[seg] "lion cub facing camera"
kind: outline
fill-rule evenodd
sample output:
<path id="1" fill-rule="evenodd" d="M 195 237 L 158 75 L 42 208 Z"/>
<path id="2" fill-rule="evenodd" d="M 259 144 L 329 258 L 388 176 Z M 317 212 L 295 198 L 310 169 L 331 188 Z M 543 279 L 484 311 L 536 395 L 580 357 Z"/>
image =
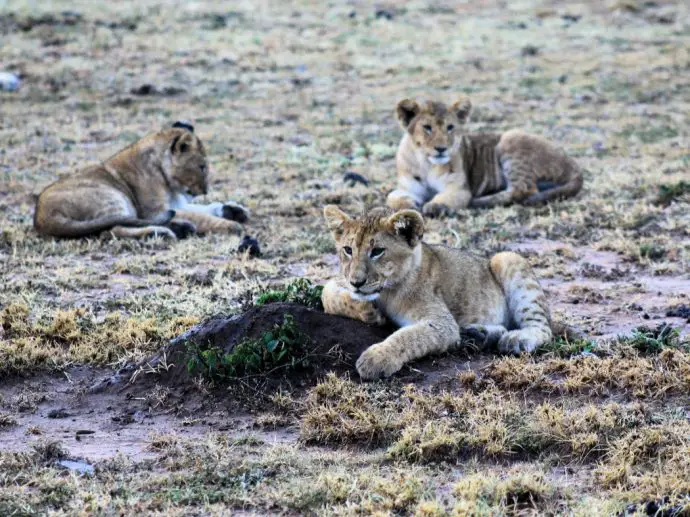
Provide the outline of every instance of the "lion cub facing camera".
<path id="1" fill-rule="evenodd" d="M 326 222 L 335 239 L 340 259 L 341 278 L 329 282 L 324 288 L 322 300 L 326 312 L 380 324 L 388 318 L 401 327 L 385 340 L 370 347 L 357 360 L 356 367 L 362 379 L 373 379 L 394 374 L 406 363 L 433 353 L 443 352 L 461 340 L 461 335 L 470 337 L 483 346 L 498 345 L 499 350 L 512 353 L 531 352 L 552 339 L 551 318 L 544 294 L 528 262 L 515 252 L 501 252 L 488 259 L 457 249 L 422 242 L 424 219 L 417 211 L 408 209 L 395 212 L 386 208 L 375 208 L 357 218 L 351 217 L 330 204 L 324 210 Z"/>
<path id="2" fill-rule="evenodd" d="M 398 104 L 396 112 L 400 124 L 405 131 L 397 152 L 396 161 L 399 188 L 388 195 L 387 205 L 393 209 L 416 208 L 428 216 L 446 215 L 468 207 L 493 207 L 519 203 L 531 205 L 576 195 L 583 185 L 582 171 L 575 161 L 550 142 L 538 136 L 515 130 L 499 133 L 468 133 L 464 130 L 471 108 L 471 102 L 466 98 L 449 106 L 439 102 L 420 104 L 407 98 Z"/>
<path id="3" fill-rule="evenodd" d="M 189 202 L 194 196 L 206 194 L 208 190 L 208 167 L 204 148 L 191 125 L 177 121 L 171 128 L 146 136 L 100 164 L 88 167 L 72 175 L 62 178 L 45 188 L 39 196 L 34 217 L 34 226 L 40 234 L 57 237 L 72 238 L 93 235 L 110 229 L 118 237 L 141 237 L 154 235 L 175 238 L 198 232 L 240 233 L 241 229 L 239 222 L 247 221 L 247 211 L 242 206 L 232 203 L 193 204 Z"/>

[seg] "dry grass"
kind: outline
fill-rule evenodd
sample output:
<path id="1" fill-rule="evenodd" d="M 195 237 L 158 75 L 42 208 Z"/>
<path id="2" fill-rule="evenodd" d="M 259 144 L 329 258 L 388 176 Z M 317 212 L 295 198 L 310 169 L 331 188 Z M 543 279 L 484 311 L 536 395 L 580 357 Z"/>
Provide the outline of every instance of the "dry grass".
<path id="1" fill-rule="evenodd" d="M 339 203 L 349 212 L 382 201 L 395 182 L 393 157 L 400 133 L 391 111 L 401 97 L 437 97 L 449 101 L 468 93 L 476 107 L 470 130 L 496 131 L 520 127 L 559 142 L 586 168 L 585 189 L 578 198 L 540 208 L 511 207 L 487 211 L 463 211 L 454 218 L 428 221 L 427 240 L 490 252 L 519 243 L 537 243 L 528 257 L 551 294 L 555 314 L 595 335 L 627 331 L 687 301 L 690 261 L 690 217 L 687 175 L 690 166 L 689 11 L 687 2 L 455 2 L 387 2 L 383 13 L 364 3 L 238 1 L 222 8 L 212 2 L 166 4 L 156 0 L 109 3 L 11 0 L 0 5 L 0 64 L 24 77 L 20 91 L 0 94 L 0 279 L 0 378 L 32 375 L 83 364 L 119 366 L 149 354 L 178 333 L 209 315 L 239 310 L 249 294 L 302 275 L 319 283 L 334 274 L 335 256 L 320 216 L 324 203 Z M 687 512 L 689 487 L 687 393 L 690 386 L 690 355 L 682 346 L 651 349 L 613 340 L 590 354 L 589 345 L 552 351 L 534 358 L 494 358 L 485 369 L 453 374 L 449 385 L 401 386 L 396 380 L 366 385 L 330 376 L 303 398 L 273 395 L 274 410 L 254 419 L 260 430 L 298 427 L 300 443 L 287 445 L 209 434 L 204 440 L 188 440 L 169 428 L 150 438 L 151 460 L 137 462 L 121 457 L 99 463 L 91 478 L 68 474 L 54 463 L 65 451 L 50 441 L 24 453 L 0 452 L 0 514 L 229 514 L 240 509 L 265 513 L 467 515 L 537 514 L 612 515 L 634 502 L 641 511 L 653 504 Z M 178 119 L 192 119 L 208 150 L 214 182 L 207 201 L 232 199 L 248 206 L 253 214 L 246 231 L 259 239 L 264 255 L 257 261 L 237 251 L 238 239 L 212 235 L 173 243 L 156 240 L 133 242 L 108 237 L 71 241 L 40 239 L 30 226 L 36 194 L 57 176 L 105 158 L 132 141 Z M 0 401 L 0 434 L 22 426 L 23 415 L 36 412 L 46 394 L 29 386 Z M 148 410 L 166 410 L 171 403 L 168 391 L 159 386 L 146 396 Z M 367 176 L 369 187 L 347 185 L 341 177 L 350 170 Z M 161 93 L 141 96 L 131 92 L 148 83 Z"/>

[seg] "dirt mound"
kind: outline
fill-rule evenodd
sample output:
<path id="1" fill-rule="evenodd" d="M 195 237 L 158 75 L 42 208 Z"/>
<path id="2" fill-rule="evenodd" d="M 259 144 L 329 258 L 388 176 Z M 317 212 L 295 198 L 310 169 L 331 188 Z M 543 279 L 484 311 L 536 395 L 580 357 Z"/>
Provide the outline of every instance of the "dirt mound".
<path id="1" fill-rule="evenodd" d="M 100 391 L 108 388 L 125 389 L 133 394 L 146 391 L 156 384 L 183 392 L 193 387 L 196 379 L 209 373 L 203 371 L 205 362 L 200 370 L 190 367 L 203 351 L 212 350 L 219 360 L 212 363 L 220 368 L 223 358 L 248 342 L 262 343 L 288 320 L 303 344 L 290 361 L 256 371 L 227 376 L 214 385 L 227 397 L 227 390 L 243 389 L 253 396 L 262 395 L 269 396 L 279 389 L 291 392 L 296 389 L 312 387 L 330 371 L 339 373 L 352 372 L 356 378 L 355 361 L 366 348 L 386 338 L 395 328 L 372 326 L 356 320 L 327 314 L 296 303 L 273 303 L 254 307 L 239 315 L 213 318 L 198 325 L 171 341 L 167 347 L 134 368 L 119 373 L 94 390 Z"/>

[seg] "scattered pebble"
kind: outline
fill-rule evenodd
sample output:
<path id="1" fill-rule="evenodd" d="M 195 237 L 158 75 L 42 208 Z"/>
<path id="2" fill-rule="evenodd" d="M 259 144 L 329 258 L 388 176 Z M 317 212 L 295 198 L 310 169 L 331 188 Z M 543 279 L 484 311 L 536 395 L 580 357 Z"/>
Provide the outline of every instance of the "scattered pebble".
<path id="1" fill-rule="evenodd" d="M 383 18 L 388 20 L 392 20 L 394 18 L 394 14 L 391 10 L 383 8 L 382 8 L 375 10 L 375 15 L 376 19 L 380 19 Z"/>
<path id="2" fill-rule="evenodd" d="M 151 84 L 144 84 L 140 86 L 132 89 L 131 88 L 130 93 L 140 96 L 156 95 L 167 96 L 173 96 L 185 93 L 185 89 L 174 87 L 166 87 L 160 90 L 155 86 Z"/>
<path id="3" fill-rule="evenodd" d="M 258 240 L 248 235 L 245 235 L 240 243 L 237 250 L 241 253 L 249 252 L 249 257 L 259 257 L 261 254 L 260 246 Z"/>
<path id="4" fill-rule="evenodd" d="M 48 412 L 47 417 L 53 419 L 59 419 L 66 418 L 70 415 L 69 414 L 64 408 L 59 408 L 61 409 L 54 409 Z"/>
<path id="5" fill-rule="evenodd" d="M 355 172 L 350 171 L 344 174 L 343 181 L 351 187 L 353 187 L 358 183 L 368 187 L 369 181 L 365 177 Z"/>
<path id="6" fill-rule="evenodd" d="M 19 89 L 21 82 L 20 78 L 15 74 L 8 72 L 0 72 L 0 90 L 5 91 L 16 91 Z"/>
<path id="7" fill-rule="evenodd" d="M 81 474 L 94 474 L 95 470 L 93 466 L 83 461 L 79 460 L 57 460 L 57 465 L 67 469 L 75 471 Z"/>
<path id="8" fill-rule="evenodd" d="M 666 313 L 666 317 L 675 317 L 686 318 L 690 324 L 690 306 L 685 304 L 680 304 L 669 309 Z"/>
<path id="9" fill-rule="evenodd" d="M 525 45 L 521 50 L 521 55 L 527 57 L 533 57 L 538 55 L 539 53 L 539 48 L 533 45 Z"/>

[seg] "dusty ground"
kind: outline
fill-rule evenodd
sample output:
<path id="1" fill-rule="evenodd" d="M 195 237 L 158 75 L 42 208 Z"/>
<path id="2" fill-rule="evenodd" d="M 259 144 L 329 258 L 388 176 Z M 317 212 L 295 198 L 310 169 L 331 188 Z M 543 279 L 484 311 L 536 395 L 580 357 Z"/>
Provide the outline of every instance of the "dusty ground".
<path id="1" fill-rule="evenodd" d="M 202 2 L 169 4 L 151 0 L 97 4 L 82 2 L 0 2 L 0 64 L 24 78 L 18 93 L 0 93 L 0 276 L 0 377 L 0 515 L 64 514 L 383 513 L 431 515 L 442 514 L 561 513 L 610 515 L 621 511 L 654 513 L 662 502 L 680 511 L 690 492 L 690 355 L 680 344 L 690 332 L 687 318 L 666 315 L 690 302 L 690 189 L 681 187 L 690 177 L 690 8 L 682 1 L 552 2 L 391 2 L 374 7 L 365 2 Z M 481 250 L 518 249 L 528 256 L 549 292 L 555 316 L 583 328 L 597 344 L 559 345 L 533 359 L 457 353 L 411 366 L 394 380 L 366 385 L 332 376 L 305 392 L 261 394 L 273 400 L 269 409 L 229 412 L 203 381 L 181 399 L 160 386 L 135 396 L 111 391 L 91 394 L 88 387 L 162 348 L 170 339 L 210 315 L 236 313 L 251 293 L 302 275 L 320 283 L 334 274 L 337 261 L 319 212 L 326 201 L 353 211 L 381 201 L 394 184 L 394 154 L 400 133 L 391 111 L 401 97 L 436 97 L 449 101 L 469 93 L 476 107 L 470 130 L 526 129 L 559 142 L 587 169 L 585 188 L 579 198 L 536 209 L 513 207 L 486 212 L 470 211 L 430 223 L 426 239 Z M 209 200 L 235 199 L 253 210 L 247 232 L 259 239 L 264 255 L 255 260 L 237 252 L 238 239 L 213 236 L 177 242 L 131 242 L 108 238 L 63 242 L 39 239 L 31 229 L 34 198 L 45 185 L 76 167 L 105 158 L 133 140 L 178 119 L 192 120 L 209 151 L 214 180 Z M 640 339 L 633 329 L 665 323 L 678 328 L 676 340 Z M 370 185 L 350 187 L 341 179 L 350 170 L 366 176 Z M 86 473 L 59 465 L 59 459 L 84 460 Z"/>

